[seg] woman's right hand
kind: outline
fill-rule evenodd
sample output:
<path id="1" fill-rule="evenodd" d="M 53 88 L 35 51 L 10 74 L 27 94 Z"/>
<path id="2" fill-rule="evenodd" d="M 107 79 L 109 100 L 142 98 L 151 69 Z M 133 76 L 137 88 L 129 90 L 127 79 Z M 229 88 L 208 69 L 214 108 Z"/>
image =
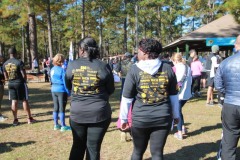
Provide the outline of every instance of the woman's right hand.
<path id="1" fill-rule="evenodd" d="M 128 124 L 129 123 L 122 123 L 121 126 L 121 130 L 124 131 L 128 130 L 130 128 Z"/>

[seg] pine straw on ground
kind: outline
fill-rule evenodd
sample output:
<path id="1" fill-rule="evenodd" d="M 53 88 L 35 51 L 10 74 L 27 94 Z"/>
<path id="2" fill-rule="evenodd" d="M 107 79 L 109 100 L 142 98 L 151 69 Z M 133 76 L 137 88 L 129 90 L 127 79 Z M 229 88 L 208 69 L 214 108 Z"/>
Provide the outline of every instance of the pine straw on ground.
<path id="1" fill-rule="evenodd" d="M 2 106 L 3 114 L 9 118 L 7 121 L 0 123 L 0 160 L 68 160 L 72 142 L 72 137 L 71 132 L 63 132 L 53 130 L 52 111 L 53 106 L 49 83 L 29 83 L 30 103 L 33 116 L 39 122 L 31 125 L 27 125 L 26 115 L 22 108 L 22 104 L 19 102 L 19 113 L 18 111 L 20 125 L 15 127 L 12 126 L 12 114 L 10 108 L 11 103 L 7 98 L 8 93 L 5 85 L 5 94 Z M 221 122 L 220 118 L 221 108 L 216 106 L 212 107 L 205 106 L 205 94 L 200 98 L 191 99 L 184 107 L 183 110 L 185 117 L 185 122 L 188 129 L 188 133 L 181 142 L 173 137 L 173 133 L 176 132 L 176 128 L 172 131 L 167 140 L 164 151 L 165 159 L 168 160 L 198 160 L 202 159 L 207 160 L 216 159 L 216 154 L 219 146 L 221 135 Z M 133 147 L 132 142 L 120 142 L 120 132 L 116 127 L 116 123 L 119 112 L 119 93 L 120 85 L 116 83 L 116 90 L 110 101 L 113 111 L 112 122 L 106 134 L 102 145 L 101 154 L 101 160 L 125 160 L 130 159 Z M 145 160 L 151 159 L 151 155 L 148 147 L 144 155 Z M 69 104 L 67 107 L 67 125 L 69 120 Z"/>

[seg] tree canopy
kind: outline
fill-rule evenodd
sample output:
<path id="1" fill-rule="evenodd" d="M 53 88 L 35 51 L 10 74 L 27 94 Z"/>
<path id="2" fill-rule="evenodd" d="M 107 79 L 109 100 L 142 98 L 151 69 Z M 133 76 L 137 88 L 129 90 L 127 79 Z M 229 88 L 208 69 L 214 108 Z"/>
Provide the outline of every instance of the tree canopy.
<path id="1" fill-rule="evenodd" d="M 187 33 L 218 18 L 223 15 L 229 13 L 233 14 L 240 24 L 240 1 L 238 0 L 149 0 L 84 0 L 1 0 L 0 7 L 0 53 L 3 54 L 8 46 L 15 45 L 20 52 L 25 52 L 22 49 L 24 43 L 26 44 L 27 40 L 23 42 L 23 36 L 27 37 L 28 32 L 29 14 L 33 13 L 36 18 L 37 46 L 40 59 L 49 55 L 49 45 L 52 45 L 53 55 L 59 52 L 68 55 L 69 47 L 71 40 L 74 44 L 75 48 L 82 35 L 94 37 L 102 48 L 103 56 L 115 55 L 126 51 L 130 52 L 134 52 L 136 48 L 136 33 L 139 38 L 155 38 L 161 41 L 164 46 Z M 51 22 L 51 29 L 52 31 L 51 38 L 52 43 L 48 43 L 48 35 L 49 31 L 48 22 Z M 50 12 L 47 12 L 48 6 L 48 1 L 50 4 Z M 48 13 L 50 13 L 51 19 L 49 21 Z M 136 19 L 138 23 L 136 25 Z M 136 13 L 136 8 L 138 12 Z"/>

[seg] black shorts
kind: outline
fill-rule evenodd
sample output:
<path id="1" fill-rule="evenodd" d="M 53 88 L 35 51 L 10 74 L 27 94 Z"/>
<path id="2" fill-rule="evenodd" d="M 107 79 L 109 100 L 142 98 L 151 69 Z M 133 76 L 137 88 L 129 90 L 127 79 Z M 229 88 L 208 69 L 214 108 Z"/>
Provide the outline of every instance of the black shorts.
<path id="1" fill-rule="evenodd" d="M 207 72 L 201 72 L 201 79 L 207 79 L 208 77 L 208 76 Z"/>
<path id="2" fill-rule="evenodd" d="M 24 83 L 10 83 L 8 84 L 9 92 L 9 100 L 28 100 L 28 89 L 26 84 Z"/>
<path id="3" fill-rule="evenodd" d="M 214 77 L 210 78 L 212 77 L 208 77 L 207 81 L 207 85 L 211 87 L 214 87 Z"/>

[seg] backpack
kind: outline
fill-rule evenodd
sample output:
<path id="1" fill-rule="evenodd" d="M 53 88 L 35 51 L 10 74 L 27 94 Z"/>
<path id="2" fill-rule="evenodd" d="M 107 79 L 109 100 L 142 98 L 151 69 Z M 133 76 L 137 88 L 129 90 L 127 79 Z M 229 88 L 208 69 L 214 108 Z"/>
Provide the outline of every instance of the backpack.
<path id="1" fill-rule="evenodd" d="M 212 57 L 215 56 L 213 53 L 210 53 L 206 60 L 206 64 L 205 69 L 207 70 L 211 70 L 212 61 L 211 60 Z"/>

